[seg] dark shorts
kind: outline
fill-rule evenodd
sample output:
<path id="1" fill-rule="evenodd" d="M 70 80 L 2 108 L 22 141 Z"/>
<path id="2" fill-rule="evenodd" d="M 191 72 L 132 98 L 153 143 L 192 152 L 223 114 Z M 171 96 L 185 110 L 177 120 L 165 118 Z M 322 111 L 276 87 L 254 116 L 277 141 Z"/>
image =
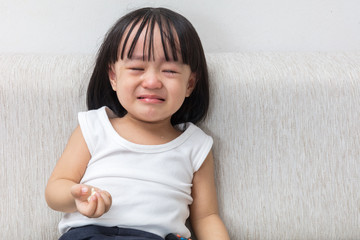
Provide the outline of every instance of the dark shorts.
<path id="1" fill-rule="evenodd" d="M 84 227 L 73 228 L 61 236 L 59 240 L 164 240 L 163 238 L 157 235 L 150 233 L 144 231 L 124 228 L 112 227 L 105 227 L 93 225 L 83 226 Z"/>

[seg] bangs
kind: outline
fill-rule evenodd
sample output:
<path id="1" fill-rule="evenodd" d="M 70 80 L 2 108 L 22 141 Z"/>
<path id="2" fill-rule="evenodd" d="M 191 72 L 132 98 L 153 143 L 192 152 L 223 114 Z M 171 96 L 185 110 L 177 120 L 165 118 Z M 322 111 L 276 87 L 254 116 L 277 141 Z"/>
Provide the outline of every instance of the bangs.
<path id="1" fill-rule="evenodd" d="M 142 55 L 143 61 L 148 61 L 155 60 L 154 51 L 154 29 L 156 25 L 159 27 L 160 36 L 164 54 L 166 61 L 177 61 L 181 60 L 178 55 L 179 53 L 183 56 L 182 51 L 185 51 L 180 46 L 182 45 L 179 41 L 178 37 L 179 35 L 176 31 L 174 24 L 170 19 L 163 16 L 159 12 L 155 10 L 156 11 L 149 11 L 144 15 L 138 17 L 133 21 L 129 24 L 127 33 L 121 44 L 121 48 L 119 53 L 122 60 L 124 59 L 124 57 L 131 59 L 135 48 L 141 34 L 144 32 L 145 34 L 143 46 L 143 51 Z M 136 26 L 139 26 L 135 35 L 131 41 L 131 36 Z M 183 58 L 182 59 L 186 65 L 187 61 Z M 129 50 L 126 52 L 127 48 Z"/>

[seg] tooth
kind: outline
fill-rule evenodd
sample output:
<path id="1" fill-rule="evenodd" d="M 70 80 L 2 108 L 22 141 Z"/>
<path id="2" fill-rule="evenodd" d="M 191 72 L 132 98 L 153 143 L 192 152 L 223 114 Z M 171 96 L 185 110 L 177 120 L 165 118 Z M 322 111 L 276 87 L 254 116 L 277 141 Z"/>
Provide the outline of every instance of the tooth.
<path id="1" fill-rule="evenodd" d="M 91 188 L 91 194 L 88 198 L 87 200 L 90 201 L 92 196 L 96 194 L 96 192 L 94 188 Z"/>

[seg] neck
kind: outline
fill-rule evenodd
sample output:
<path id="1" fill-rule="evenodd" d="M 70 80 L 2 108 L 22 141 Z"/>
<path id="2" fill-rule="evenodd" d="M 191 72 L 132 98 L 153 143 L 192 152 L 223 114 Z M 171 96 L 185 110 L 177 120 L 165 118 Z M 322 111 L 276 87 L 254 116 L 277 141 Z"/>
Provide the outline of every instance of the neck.
<path id="1" fill-rule="evenodd" d="M 122 118 L 118 119 L 118 123 L 114 126 L 115 128 L 121 136 L 130 141 L 138 144 L 149 145 L 154 145 L 163 144 L 171 141 L 177 137 L 182 133 L 171 125 L 170 118 L 164 120 L 153 122 L 149 122 L 138 119 L 128 114 Z"/>
<path id="2" fill-rule="evenodd" d="M 151 132 L 167 131 L 174 129 L 174 128 L 171 123 L 171 118 L 168 118 L 163 120 L 151 122 L 149 121 L 143 120 L 136 118 L 129 114 L 126 114 L 123 118 L 124 122 L 132 125 L 140 129 L 142 129 Z"/>

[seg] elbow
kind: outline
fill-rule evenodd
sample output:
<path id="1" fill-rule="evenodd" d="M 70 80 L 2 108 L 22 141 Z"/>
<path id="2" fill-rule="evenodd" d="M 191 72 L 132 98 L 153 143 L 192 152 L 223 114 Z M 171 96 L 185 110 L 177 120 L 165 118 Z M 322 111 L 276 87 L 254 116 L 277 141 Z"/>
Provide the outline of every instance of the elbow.
<path id="1" fill-rule="evenodd" d="M 46 202 L 48 206 L 49 207 L 54 210 L 55 210 L 52 204 L 52 197 L 51 190 L 49 186 L 49 183 L 48 183 L 45 189 L 44 195 Z"/>

